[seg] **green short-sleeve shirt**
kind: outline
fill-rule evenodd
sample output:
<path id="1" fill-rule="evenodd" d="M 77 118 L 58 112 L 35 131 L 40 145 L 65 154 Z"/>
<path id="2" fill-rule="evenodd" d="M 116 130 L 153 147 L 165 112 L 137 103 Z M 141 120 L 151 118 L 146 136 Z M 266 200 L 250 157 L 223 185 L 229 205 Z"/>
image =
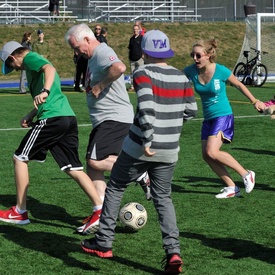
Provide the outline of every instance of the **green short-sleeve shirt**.
<path id="1" fill-rule="evenodd" d="M 38 105 L 37 119 L 42 119 L 60 116 L 76 116 L 72 109 L 70 105 L 66 96 L 62 93 L 61 88 L 61 84 L 59 76 L 56 71 L 54 81 L 50 90 L 50 94 L 47 98 L 45 103 Z M 28 85 L 32 98 L 41 93 L 41 91 L 44 86 L 44 72 L 40 69 L 47 64 L 51 64 L 48 60 L 44 58 L 35 52 L 29 52 L 24 58 L 23 62 L 26 72 Z"/>

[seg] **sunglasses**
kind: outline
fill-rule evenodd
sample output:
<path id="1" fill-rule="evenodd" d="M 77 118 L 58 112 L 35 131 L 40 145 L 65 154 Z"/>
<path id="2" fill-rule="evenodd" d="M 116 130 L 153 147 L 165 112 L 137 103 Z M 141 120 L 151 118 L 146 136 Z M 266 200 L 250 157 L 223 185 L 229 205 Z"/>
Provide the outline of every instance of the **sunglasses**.
<path id="1" fill-rule="evenodd" d="M 202 57 L 206 55 L 202 55 L 198 53 L 190 53 L 190 57 L 192 58 L 196 57 L 196 59 L 200 59 Z"/>

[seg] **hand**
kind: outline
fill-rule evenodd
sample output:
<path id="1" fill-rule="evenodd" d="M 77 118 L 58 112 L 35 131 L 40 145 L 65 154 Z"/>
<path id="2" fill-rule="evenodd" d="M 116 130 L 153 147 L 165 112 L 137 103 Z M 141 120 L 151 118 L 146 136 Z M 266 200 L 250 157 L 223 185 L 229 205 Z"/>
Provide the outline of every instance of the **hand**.
<path id="1" fill-rule="evenodd" d="M 21 126 L 21 127 L 26 128 L 31 127 L 33 123 L 32 120 L 33 119 L 28 116 L 26 116 L 22 118 L 20 122 Z"/>
<path id="2" fill-rule="evenodd" d="M 265 104 L 261 101 L 258 100 L 254 105 L 254 107 L 257 111 L 261 112 L 266 109 L 266 108 Z"/>
<path id="3" fill-rule="evenodd" d="M 103 88 L 101 84 L 99 83 L 95 85 L 91 88 L 91 93 L 96 97 L 94 98 L 98 98 L 99 94 L 103 91 Z"/>
<path id="4" fill-rule="evenodd" d="M 145 148 L 144 146 L 144 155 L 148 157 L 153 157 L 151 156 L 155 155 L 156 152 L 154 151 L 150 151 L 150 147 L 146 146 Z"/>
<path id="5" fill-rule="evenodd" d="M 35 96 L 34 101 L 34 106 L 37 110 L 38 109 L 38 105 L 40 104 L 44 104 L 42 103 L 46 102 L 46 98 L 48 97 L 48 93 L 46 92 L 41 92 L 39 95 Z"/>

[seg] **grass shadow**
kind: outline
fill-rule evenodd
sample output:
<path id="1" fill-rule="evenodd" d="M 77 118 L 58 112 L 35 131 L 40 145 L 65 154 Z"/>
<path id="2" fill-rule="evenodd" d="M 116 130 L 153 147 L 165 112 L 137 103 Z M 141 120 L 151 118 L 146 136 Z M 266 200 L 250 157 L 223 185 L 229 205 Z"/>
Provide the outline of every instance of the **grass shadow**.
<path id="1" fill-rule="evenodd" d="M 232 149 L 232 150 L 236 150 L 243 151 L 259 155 L 266 155 L 275 156 L 275 150 L 273 151 L 267 150 L 257 149 L 245 148 L 235 147 L 233 148 Z"/>
<path id="2" fill-rule="evenodd" d="M 230 252 L 233 254 L 225 258 L 237 260 L 245 258 L 251 258 L 265 262 L 269 264 L 275 264 L 275 248 L 270 248 L 256 243 L 252 241 L 247 240 L 243 240 L 232 238 L 210 238 L 204 235 L 195 233 L 185 232 L 180 232 L 180 236 L 184 238 L 200 240 L 203 245 L 222 251 Z"/>
<path id="3" fill-rule="evenodd" d="M 110 261 L 114 261 L 123 265 L 128 266 L 126 267 L 130 266 L 137 270 L 143 271 L 149 274 L 158 275 L 165 274 L 163 271 L 147 266 L 141 264 L 137 262 L 135 262 L 129 259 L 123 258 L 118 256 L 114 256 L 114 257 L 110 259 Z M 123 273 L 124 272 L 120 273 L 123 274 Z"/>
<path id="4" fill-rule="evenodd" d="M 81 248 L 79 244 L 75 244 L 79 242 L 78 239 L 54 233 L 46 232 L 30 232 L 21 227 L 15 226 L 7 224 L 9 225 L 0 225 L 0 230 L 3 237 L 12 242 L 26 249 L 34 251 L 41 252 L 46 254 L 50 257 L 55 258 L 60 260 L 69 267 L 79 268 L 83 270 L 95 271 L 99 271 L 99 269 L 95 268 L 88 264 L 80 261 L 76 259 L 69 255 L 74 252 L 81 252 Z"/>

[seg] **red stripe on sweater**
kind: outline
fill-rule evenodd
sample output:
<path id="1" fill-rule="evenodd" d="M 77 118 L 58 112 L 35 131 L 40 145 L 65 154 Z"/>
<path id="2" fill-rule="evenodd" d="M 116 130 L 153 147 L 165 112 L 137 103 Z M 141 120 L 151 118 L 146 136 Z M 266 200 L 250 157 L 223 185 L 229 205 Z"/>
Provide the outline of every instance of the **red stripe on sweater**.
<path id="1" fill-rule="evenodd" d="M 134 80 L 137 85 L 139 85 L 143 83 L 150 83 L 152 87 L 153 93 L 155 95 L 162 97 L 172 98 L 175 97 L 185 97 L 194 96 L 194 92 L 192 88 L 190 87 L 188 87 L 184 89 L 164 89 L 157 86 L 152 85 L 152 82 L 150 78 L 145 76 L 139 76 Z"/>

